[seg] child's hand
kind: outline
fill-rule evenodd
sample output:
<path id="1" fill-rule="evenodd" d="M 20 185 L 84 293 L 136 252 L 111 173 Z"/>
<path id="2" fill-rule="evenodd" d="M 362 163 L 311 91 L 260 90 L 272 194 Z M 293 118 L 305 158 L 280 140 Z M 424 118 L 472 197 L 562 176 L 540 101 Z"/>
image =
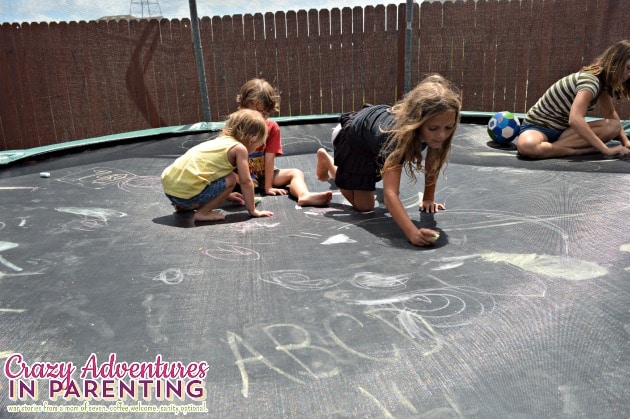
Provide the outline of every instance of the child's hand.
<path id="1" fill-rule="evenodd" d="M 273 212 L 269 211 L 261 211 L 257 209 L 248 212 L 251 217 L 257 218 L 262 217 L 269 217 L 273 216 Z"/>
<path id="2" fill-rule="evenodd" d="M 630 149 L 625 146 L 621 145 L 613 147 L 608 147 L 604 154 L 611 157 L 616 156 L 625 157 L 629 157 L 630 155 Z"/>
<path id="3" fill-rule="evenodd" d="M 408 238 L 411 243 L 416 246 L 427 246 L 435 244 L 435 243 L 439 237 L 439 233 L 433 230 L 425 228 L 420 228 L 415 231 L 412 237 Z"/>
<path id="4" fill-rule="evenodd" d="M 423 212 L 433 213 L 437 213 L 439 209 L 440 210 L 445 210 L 445 205 L 434 201 L 428 200 L 426 200 L 421 203 L 419 210 Z"/>
<path id="5" fill-rule="evenodd" d="M 266 195 L 272 195 L 270 196 L 281 195 L 285 195 L 289 192 L 285 189 L 281 188 L 269 188 L 269 189 L 265 191 Z"/>

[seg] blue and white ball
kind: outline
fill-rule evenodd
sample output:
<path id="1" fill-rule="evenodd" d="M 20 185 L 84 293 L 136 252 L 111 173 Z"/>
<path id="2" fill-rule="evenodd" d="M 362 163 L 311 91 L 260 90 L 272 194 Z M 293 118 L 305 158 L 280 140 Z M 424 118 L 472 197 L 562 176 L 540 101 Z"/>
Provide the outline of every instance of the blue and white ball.
<path id="1" fill-rule="evenodd" d="M 495 113 L 488 123 L 487 130 L 489 135 L 492 139 L 494 141 L 501 144 L 506 144 L 511 142 L 518 136 L 520 128 L 520 122 L 517 116 L 515 116 L 512 112 L 506 111 Z"/>

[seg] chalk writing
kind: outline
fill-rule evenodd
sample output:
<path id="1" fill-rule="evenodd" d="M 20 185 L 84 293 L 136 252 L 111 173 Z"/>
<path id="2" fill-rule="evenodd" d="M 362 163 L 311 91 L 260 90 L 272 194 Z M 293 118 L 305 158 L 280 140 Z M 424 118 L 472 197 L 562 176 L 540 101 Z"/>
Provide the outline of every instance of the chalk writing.
<path id="1" fill-rule="evenodd" d="M 295 290 L 301 290 L 305 291 L 312 290 L 321 290 L 337 286 L 343 280 L 327 278 L 311 279 L 304 271 L 298 270 L 277 270 L 258 275 L 258 279 L 262 281 L 281 286 L 288 289 Z"/>
<path id="2" fill-rule="evenodd" d="M 58 181 L 91 189 L 101 189 L 111 185 L 117 185 L 129 178 L 137 177 L 132 173 L 123 170 L 99 167 L 96 167 L 64 176 L 58 179 Z"/>
<path id="3" fill-rule="evenodd" d="M 13 270 L 17 272 L 21 272 L 23 269 L 5 259 L 0 255 L 0 263 L 2 264 L 8 268 Z M 17 243 L 8 242 L 4 241 L 0 241 L 0 252 L 18 247 Z"/>
<path id="4" fill-rule="evenodd" d="M 106 223 L 109 218 L 118 217 L 124 217 L 128 214 L 118 211 L 100 208 L 91 208 L 69 207 L 60 207 L 55 209 L 56 211 L 66 213 L 74 214 L 96 219 L 100 220 Z"/>
<path id="5" fill-rule="evenodd" d="M 203 254 L 211 258 L 229 261 L 237 261 L 256 260 L 260 259 L 260 254 L 254 250 L 232 244 L 217 243 L 215 247 L 211 248 L 200 248 L 199 251 Z"/>
<path id="6" fill-rule="evenodd" d="M 244 397 L 248 397 L 251 383 L 248 365 L 257 364 L 264 365 L 278 374 L 298 384 L 306 384 L 307 379 L 316 380 L 338 376 L 342 371 L 341 366 L 349 361 L 342 360 L 344 353 L 375 362 L 391 363 L 401 360 L 401 352 L 393 338 L 387 339 L 389 347 L 376 351 L 371 346 L 368 352 L 362 347 L 353 346 L 349 343 L 358 339 L 371 342 L 375 333 L 397 336 L 402 343 L 409 344 L 412 348 L 421 350 L 424 356 L 430 355 L 442 348 L 442 343 L 433 329 L 429 328 L 424 332 L 412 336 L 397 323 L 388 318 L 397 315 L 401 311 L 388 308 L 368 308 L 363 313 L 362 319 L 347 313 L 336 312 L 323 319 L 326 332 L 335 345 L 324 347 L 316 344 L 307 329 L 296 324 L 282 323 L 263 326 L 259 329 L 268 339 L 268 343 L 260 342 L 264 347 L 256 347 L 240 335 L 231 331 L 227 331 L 227 342 L 234 356 L 241 378 L 241 392 Z M 288 371 L 286 367 L 280 367 L 283 358 L 299 368 L 299 372 Z M 284 356 L 272 358 L 263 354 L 270 350 L 275 354 Z M 410 317 L 420 317 L 414 313 L 409 313 Z"/>
<path id="7" fill-rule="evenodd" d="M 147 331 L 153 342 L 162 344 L 168 342 L 170 338 L 162 333 L 162 325 L 163 319 L 167 318 L 169 314 L 168 312 L 168 308 L 165 303 L 160 300 L 156 300 L 152 294 L 147 294 L 142 302 L 142 305 L 145 309 Z M 165 296 L 162 298 L 170 298 L 170 296 Z"/>
<path id="8" fill-rule="evenodd" d="M 203 275 L 203 270 L 190 269 L 182 271 L 181 269 L 177 268 L 170 268 L 157 273 L 146 273 L 141 275 L 146 278 L 150 278 L 154 281 L 160 281 L 168 285 L 172 285 L 181 283 L 186 276 L 199 276 Z"/>
<path id="9" fill-rule="evenodd" d="M 160 177 L 156 176 L 135 176 L 126 177 L 122 179 L 118 182 L 118 187 L 122 190 L 129 192 L 133 192 L 136 190 L 141 189 L 155 191 L 162 191 L 162 186 Z"/>
<path id="10" fill-rule="evenodd" d="M 383 289 L 392 290 L 403 288 L 409 279 L 409 274 L 396 275 L 392 276 L 378 273 L 368 272 L 360 272 L 354 274 L 353 278 L 349 281 L 352 285 L 358 288 L 373 290 Z"/>
<path id="11" fill-rule="evenodd" d="M 321 243 L 323 245 L 339 244 L 344 243 L 355 243 L 358 241 L 349 238 L 349 237 L 344 234 L 339 234 L 330 237 Z"/>

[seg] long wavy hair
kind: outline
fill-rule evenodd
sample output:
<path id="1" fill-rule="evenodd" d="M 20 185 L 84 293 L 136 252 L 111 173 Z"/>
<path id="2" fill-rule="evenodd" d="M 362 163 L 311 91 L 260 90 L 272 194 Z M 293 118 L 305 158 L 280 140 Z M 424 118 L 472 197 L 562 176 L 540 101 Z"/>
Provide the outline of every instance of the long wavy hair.
<path id="1" fill-rule="evenodd" d="M 417 180 L 414 171 L 423 172 L 436 176 L 447 161 L 451 146 L 452 138 L 459 123 L 461 108 L 461 99 L 458 88 L 440 74 L 431 74 L 426 77 L 401 100 L 394 105 L 390 111 L 396 118 L 392 129 L 384 131 L 390 133 L 386 149 L 394 148 L 385 161 L 383 171 L 403 166 L 406 172 L 412 179 Z M 453 132 L 444 142 L 439 150 L 436 162 L 433 167 L 423 167 L 422 142 L 419 131 L 429 118 L 450 110 L 456 111 L 456 120 Z"/>
<path id="2" fill-rule="evenodd" d="M 264 117 L 258 111 L 247 109 L 240 109 L 231 114 L 228 118 L 221 133 L 226 136 L 230 136 L 234 138 L 238 141 L 245 144 L 246 139 L 249 137 L 254 137 L 253 143 L 260 143 L 265 142 L 268 134 L 267 127 Z"/>
<path id="3" fill-rule="evenodd" d="M 582 68 L 581 71 L 588 72 L 597 76 L 602 83 L 602 89 L 616 99 L 624 98 L 630 100 L 630 79 L 623 82 L 623 75 L 627 61 L 630 60 L 630 40 L 621 40 L 608 48 L 604 53 L 599 56 L 590 64 Z"/>

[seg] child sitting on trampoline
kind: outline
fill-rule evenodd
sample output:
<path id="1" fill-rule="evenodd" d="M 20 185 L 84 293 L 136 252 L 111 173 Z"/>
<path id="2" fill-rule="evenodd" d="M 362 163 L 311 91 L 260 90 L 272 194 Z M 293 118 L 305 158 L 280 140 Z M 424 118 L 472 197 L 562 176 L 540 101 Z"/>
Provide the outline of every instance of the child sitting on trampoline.
<path id="1" fill-rule="evenodd" d="M 195 210 L 194 221 L 218 221 L 226 219 L 224 215 L 213 210 L 226 200 L 240 203 L 244 202 L 250 217 L 265 217 L 272 216 L 273 212 L 257 210 L 255 205 L 254 184 L 249 173 L 248 154 L 265 142 L 267 131 L 265 121 L 259 112 L 245 109 L 232 113 L 226 122 L 221 134 L 218 138 L 204 142 L 193 147 L 164 170 L 161 176 L 162 185 L 167 196 L 177 212 Z M 237 183 L 239 184 L 243 195 L 231 192 Z M 238 168 L 238 174 L 233 171 Z"/>
<path id="2" fill-rule="evenodd" d="M 614 106 L 613 99 L 625 98 L 630 100 L 630 41 L 622 40 L 611 46 L 591 64 L 582 68 L 579 72 L 568 75 L 553 84 L 539 100 L 528 111 L 521 127 L 517 143 L 519 154 L 527 158 L 541 159 L 572 156 L 600 152 L 606 156 L 630 157 L 630 143 Z M 604 119 L 586 121 L 586 114 L 597 105 L 601 108 Z M 617 137 L 621 142 L 619 146 L 609 147 L 605 143 Z"/>
<path id="3" fill-rule="evenodd" d="M 461 101 L 457 88 L 440 75 L 434 74 L 427 77 L 401 100 L 391 107 L 387 105 L 365 105 L 363 109 L 355 113 L 342 114 L 338 125 L 333 132 L 334 159 L 321 147 L 317 152 L 317 178 L 322 181 L 333 179 L 343 195 L 358 212 L 373 211 L 375 184 L 382 179 L 385 205 L 396 223 L 413 245 L 420 246 L 433 245 L 439 233 L 426 228 L 418 229 L 411 220 L 399 196 L 402 169 L 415 181 L 414 170 L 423 171 L 425 179 L 424 190 L 420 210 L 432 213 L 445 209 L 444 204 L 435 202 L 435 192 L 439 173 L 447 160 L 454 134 L 459 122 Z M 427 148 L 424 166 L 422 151 Z"/>
<path id="4" fill-rule="evenodd" d="M 283 154 L 281 141 L 280 128 L 277 122 L 267 119 L 274 112 L 279 111 L 279 96 L 276 90 L 264 79 L 252 79 L 245 83 L 241 88 L 237 98 L 239 108 L 256 110 L 262 114 L 265 119 L 268 130 L 268 135 L 266 143 L 257 148 L 250 156 L 250 171 L 254 180 L 266 195 L 284 195 L 288 193 L 284 187 L 289 186 L 289 193 L 297 199 L 298 206 L 325 206 L 332 200 L 332 191 L 318 192 L 310 192 L 306 185 L 303 172 L 297 168 L 279 169 L 275 168 L 275 157 Z"/>

